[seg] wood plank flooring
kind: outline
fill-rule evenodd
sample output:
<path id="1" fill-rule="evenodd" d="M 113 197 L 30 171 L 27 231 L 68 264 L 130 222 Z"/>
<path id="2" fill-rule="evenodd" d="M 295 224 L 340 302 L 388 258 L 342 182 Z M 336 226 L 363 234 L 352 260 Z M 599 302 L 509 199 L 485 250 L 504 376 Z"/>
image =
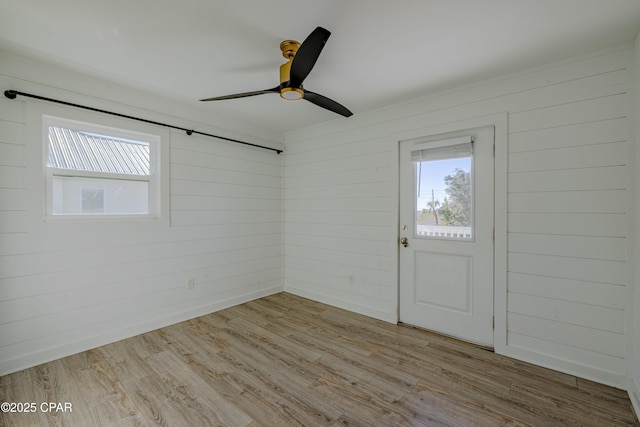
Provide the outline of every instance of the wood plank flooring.
<path id="1" fill-rule="evenodd" d="M 288 294 L 281 293 L 5 376 L 0 378 L 0 401 L 37 403 L 36 413 L 0 413 L 0 426 L 270 426 L 513 426 L 638 425 L 626 392 L 500 356 L 465 343 L 409 327 L 388 324 Z M 72 412 L 41 411 L 41 402 L 71 402 Z"/>

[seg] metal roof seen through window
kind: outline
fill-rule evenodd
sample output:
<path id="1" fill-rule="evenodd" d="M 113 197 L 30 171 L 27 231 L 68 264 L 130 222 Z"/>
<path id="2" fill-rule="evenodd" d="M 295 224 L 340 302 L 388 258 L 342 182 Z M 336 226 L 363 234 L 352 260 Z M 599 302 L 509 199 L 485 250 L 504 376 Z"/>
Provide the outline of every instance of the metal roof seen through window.
<path id="1" fill-rule="evenodd" d="M 59 127 L 49 126 L 49 149 L 47 166 L 54 168 L 132 175 L 150 175 L 150 148 L 148 142 L 127 140 L 115 137 L 105 136 Z"/>

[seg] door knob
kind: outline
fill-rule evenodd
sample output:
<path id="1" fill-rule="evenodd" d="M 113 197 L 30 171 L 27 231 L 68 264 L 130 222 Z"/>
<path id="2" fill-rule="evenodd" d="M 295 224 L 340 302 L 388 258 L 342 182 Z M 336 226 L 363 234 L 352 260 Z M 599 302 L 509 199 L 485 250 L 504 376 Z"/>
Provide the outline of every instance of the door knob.
<path id="1" fill-rule="evenodd" d="M 404 237 L 400 238 L 400 243 L 405 247 L 409 246 L 408 245 L 408 241 L 407 237 Z"/>

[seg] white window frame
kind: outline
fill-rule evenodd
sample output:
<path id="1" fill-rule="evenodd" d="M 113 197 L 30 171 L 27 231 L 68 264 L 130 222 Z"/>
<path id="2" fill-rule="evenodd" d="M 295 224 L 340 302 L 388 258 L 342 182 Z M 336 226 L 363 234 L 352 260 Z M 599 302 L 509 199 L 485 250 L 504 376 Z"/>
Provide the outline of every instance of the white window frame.
<path id="1" fill-rule="evenodd" d="M 162 137 L 159 133 L 155 134 L 117 127 L 43 114 L 42 119 L 43 164 L 45 181 L 45 220 L 50 221 L 120 220 L 145 219 L 149 220 L 161 218 L 162 214 L 161 194 L 162 194 L 160 173 Z M 50 126 L 73 129 L 78 131 L 138 141 L 148 142 L 150 151 L 150 172 L 148 176 L 68 169 L 60 169 L 47 166 L 49 155 L 49 144 L 48 135 Z M 117 179 L 148 182 L 148 214 L 120 214 L 116 213 L 98 214 L 53 214 L 53 180 L 54 176 L 90 178 Z"/>

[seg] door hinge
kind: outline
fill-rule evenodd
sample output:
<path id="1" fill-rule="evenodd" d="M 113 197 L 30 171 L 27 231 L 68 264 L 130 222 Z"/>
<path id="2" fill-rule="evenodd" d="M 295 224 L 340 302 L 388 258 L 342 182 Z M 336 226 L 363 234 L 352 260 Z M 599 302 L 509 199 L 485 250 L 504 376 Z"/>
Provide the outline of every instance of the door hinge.
<path id="1" fill-rule="evenodd" d="M 493 316 L 492 319 L 492 329 L 495 329 L 495 316 Z"/>

